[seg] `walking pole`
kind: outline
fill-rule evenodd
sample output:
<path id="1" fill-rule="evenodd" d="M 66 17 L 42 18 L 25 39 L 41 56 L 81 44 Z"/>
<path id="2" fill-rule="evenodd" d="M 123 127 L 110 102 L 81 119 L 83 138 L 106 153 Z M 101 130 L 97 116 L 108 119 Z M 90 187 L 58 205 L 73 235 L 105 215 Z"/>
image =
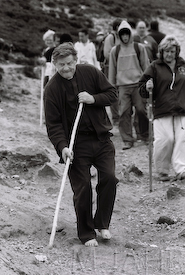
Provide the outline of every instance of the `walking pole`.
<path id="1" fill-rule="evenodd" d="M 41 97 L 40 101 L 41 99 L 40 104 L 40 126 L 42 126 L 42 119 L 43 113 L 42 115 L 43 111 L 43 96 L 44 86 L 43 88 L 44 82 L 44 76 L 45 68 L 46 67 L 42 66 L 41 71 Z"/>
<path id="2" fill-rule="evenodd" d="M 53 221 L 53 225 L 51 234 L 49 243 L 49 247 L 50 249 L 53 245 L 55 235 L 56 231 L 58 216 L 60 205 L 61 199 L 63 192 L 67 175 L 69 167 L 70 161 L 69 157 L 68 156 L 66 163 L 63 176 L 61 185 L 59 194 L 55 211 L 55 213 Z M 69 147 L 70 151 L 72 151 L 75 137 L 78 124 L 81 115 L 83 104 L 84 103 L 80 103 L 79 106 L 78 111 L 74 124 L 71 136 L 70 144 Z"/>
<path id="3" fill-rule="evenodd" d="M 153 126 L 152 119 L 153 121 L 152 108 L 152 97 L 153 97 L 152 93 L 152 89 L 153 88 L 149 89 L 149 174 L 150 188 L 150 192 L 152 192 L 152 157 L 153 153 L 152 155 L 153 149 L 152 151 L 153 143 Z"/>

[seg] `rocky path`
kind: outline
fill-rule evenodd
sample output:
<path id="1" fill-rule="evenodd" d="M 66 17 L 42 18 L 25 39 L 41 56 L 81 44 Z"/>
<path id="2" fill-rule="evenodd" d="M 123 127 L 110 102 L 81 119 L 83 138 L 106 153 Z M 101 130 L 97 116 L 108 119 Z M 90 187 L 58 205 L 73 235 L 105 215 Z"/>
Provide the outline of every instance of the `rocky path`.
<path id="1" fill-rule="evenodd" d="M 39 127 L 40 101 L 40 80 L 25 77 L 21 68 L 10 64 L 3 67 L 4 72 L 0 90 L 0 96 L 3 100 L 0 104 L 0 127 L 1 131 L 0 140 L 0 240 L 0 275 L 55 275 L 86 274 L 107 275 L 111 274 L 122 275 L 154 275 L 173 274 L 180 275 L 185 274 L 184 258 L 185 254 L 185 199 L 184 194 L 185 182 L 179 181 L 173 181 L 164 183 L 158 182 L 153 169 L 153 192 L 149 192 L 148 147 L 141 143 L 136 143 L 134 147 L 127 151 L 122 151 L 122 142 L 117 128 L 113 128 L 114 135 L 112 139 L 116 148 L 116 174 L 120 181 L 118 185 L 116 201 L 110 229 L 113 236 L 110 242 L 103 242 L 98 234 L 99 248 L 86 248 L 81 245 L 76 235 L 76 221 L 72 199 L 72 193 L 68 179 L 66 183 L 59 213 L 58 225 L 53 248 L 48 250 L 49 239 L 64 167 L 58 164 L 58 159 L 54 150 L 47 137 L 45 126 Z M 163 32 L 171 27 L 181 40 L 184 32 L 184 26 L 179 22 L 169 20 L 168 22 L 161 21 L 161 28 Z M 93 170 L 92 185 L 93 183 L 94 209 L 96 196 L 95 189 L 97 177 L 96 170 Z M 159 217 L 163 217 L 163 223 L 159 222 Z"/>

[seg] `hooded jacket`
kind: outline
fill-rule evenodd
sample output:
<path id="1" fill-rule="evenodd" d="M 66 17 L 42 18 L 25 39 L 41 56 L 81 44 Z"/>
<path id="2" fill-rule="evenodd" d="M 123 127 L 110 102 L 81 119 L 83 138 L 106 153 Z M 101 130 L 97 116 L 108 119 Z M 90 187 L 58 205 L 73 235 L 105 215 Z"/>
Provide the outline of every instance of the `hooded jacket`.
<path id="1" fill-rule="evenodd" d="M 144 73 L 140 80 L 139 84 L 140 90 L 140 95 L 145 98 L 150 97 L 146 89 L 146 83 L 151 77 L 154 83 L 153 96 L 153 109 L 154 119 L 163 117 L 168 116 L 172 116 L 181 115 L 185 116 L 185 60 L 179 57 L 178 57 L 176 61 L 175 71 L 173 73 L 168 65 L 161 59 L 152 62 L 151 64 Z"/>
<path id="2" fill-rule="evenodd" d="M 118 57 L 116 59 L 116 46 L 112 48 L 111 53 L 110 51 L 109 68 L 109 80 L 111 84 L 119 87 L 120 86 L 137 86 L 140 78 L 144 70 L 149 66 L 149 62 L 146 50 L 144 46 L 142 44 L 138 43 L 138 45 L 140 53 L 140 60 L 138 60 L 137 54 L 134 47 L 132 29 L 130 25 L 129 25 L 127 21 L 122 21 L 118 29 L 118 34 L 120 38 L 120 46 L 121 44 L 120 50 L 118 54 Z M 126 29 L 126 31 L 130 33 L 130 35 L 129 42 L 126 44 L 122 41 L 121 36 L 121 34 L 124 29 Z"/>

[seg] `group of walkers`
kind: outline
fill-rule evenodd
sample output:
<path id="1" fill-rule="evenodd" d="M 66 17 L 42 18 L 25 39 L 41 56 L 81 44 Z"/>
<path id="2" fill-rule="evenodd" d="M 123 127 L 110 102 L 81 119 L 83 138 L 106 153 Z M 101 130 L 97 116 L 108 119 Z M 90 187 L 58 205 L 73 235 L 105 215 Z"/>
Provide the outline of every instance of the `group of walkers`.
<path id="1" fill-rule="evenodd" d="M 147 99 L 152 89 L 153 104 L 154 162 L 161 181 L 169 180 L 169 171 L 171 162 L 178 179 L 185 179 L 185 61 L 179 56 L 180 46 L 176 38 L 170 35 L 165 35 L 158 31 L 158 21 L 152 21 L 148 32 L 145 22 L 141 21 L 137 23 L 135 31 L 126 20 L 117 19 L 113 22 L 112 29 L 106 36 L 102 31 L 97 33 L 97 45 L 90 41 L 88 31 L 84 29 L 79 31 L 79 41 L 74 44 L 69 34 L 59 40 L 57 47 L 56 36 L 50 29 L 49 33 L 53 38 L 53 43 L 49 44 L 47 34 L 43 38 L 47 44 L 48 48 L 44 53 L 47 62 L 52 61 L 55 71 L 54 76 L 50 80 L 45 87 L 44 100 L 46 124 L 48 136 L 55 148 L 61 163 L 65 163 L 68 157 L 71 162 L 68 173 L 74 195 L 73 199 L 77 220 L 77 226 L 78 236 L 82 243 L 88 246 L 97 246 L 97 231 L 105 241 L 111 238 L 109 227 L 113 210 L 118 180 L 115 175 L 115 149 L 111 138 L 112 123 L 118 126 L 123 143 L 123 150 L 130 149 L 138 139 L 147 143 L 149 138 L 148 127 L 149 123 L 147 115 Z M 91 170 L 92 165 L 97 169 L 97 207 L 93 216 L 92 200 Z M 78 112 L 79 103 L 83 103 L 82 112 L 76 134 L 73 150 L 69 148 L 71 134 L 74 122 Z M 106 106 L 111 106 L 112 122 L 106 112 Z M 136 138 L 132 137 L 133 124 L 136 132 Z M 49 49 L 52 53 L 48 60 L 46 54 Z"/>

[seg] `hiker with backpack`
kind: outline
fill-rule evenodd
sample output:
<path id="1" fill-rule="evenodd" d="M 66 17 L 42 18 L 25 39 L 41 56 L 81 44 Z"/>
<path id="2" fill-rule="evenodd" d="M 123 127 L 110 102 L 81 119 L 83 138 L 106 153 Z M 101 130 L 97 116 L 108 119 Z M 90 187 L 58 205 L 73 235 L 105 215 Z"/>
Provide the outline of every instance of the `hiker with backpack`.
<path id="1" fill-rule="evenodd" d="M 112 31 L 105 37 L 104 42 L 104 47 L 103 51 L 104 57 L 104 73 L 108 78 L 109 64 L 109 58 L 111 50 L 114 46 L 119 44 L 120 42 L 118 34 L 118 28 L 120 24 L 122 21 L 122 19 L 118 18 L 114 20 L 112 24 Z M 113 125 L 118 125 L 119 121 L 119 116 L 117 106 L 118 108 L 117 103 L 114 103 L 114 104 L 110 106 L 110 108 L 112 116 L 112 121 Z"/>
<path id="2" fill-rule="evenodd" d="M 99 31 L 96 36 L 96 52 L 97 60 L 100 64 L 100 66 L 103 73 L 104 71 L 104 64 L 105 66 L 104 60 L 105 62 L 104 54 L 103 49 L 104 51 L 104 42 L 105 36 L 103 32 L 101 31 Z"/>
<path id="3" fill-rule="evenodd" d="M 144 21 L 139 21 L 137 24 L 136 29 L 136 33 L 138 33 L 134 35 L 133 40 L 136 42 L 142 43 L 145 47 L 148 55 L 149 61 L 152 62 L 152 61 L 157 59 L 158 48 L 158 44 L 157 43 L 153 37 L 147 33 L 147 29 L 146 24 Z"/>
<path id="4" fill-rule="evenodd" d="M 118 33 L 120 40 L 120 45 L 113 47 L 110 53 L 109 68 L 109 79 L 110 83 L 118 88 L 119 96 L 118 104 L 119 116 L 119 129 L 121 137 L 124 143 L 123 150 L 130 149 L 133 145 L 135 140 L 132 133 L 132 123 L 133 105 L 135 108 L 135 112 L 138 118 L 138 124 L 134 125 L 136 130 L 137 138 L 147 142 L 148 138 L 148 127 L 149 125 L 145 105 L 138 91 L 138 86 L 139 80 L 143 73 L 145 69 L 149 66 L 149 62 L 146 50 L 144 46 L 139 43 L 133 42 L 132 31 L 130 24 L 126 21 L 122 21 L 118 29 Z"/>
<path id="5" fill-rule="evenodd" d="M 120 43 L 118 33 L 117 34 L 118 28 L 119 26 L 122 21 L 122 19 L 118 18 L 114 20 L 112 24 L 112 31 L 105 37 L 104 44 L 104 51 L 105 67 L 105 74 L 108 78 L 109 57 L 111 49 L 116 45 L 118 45 Z"/>

